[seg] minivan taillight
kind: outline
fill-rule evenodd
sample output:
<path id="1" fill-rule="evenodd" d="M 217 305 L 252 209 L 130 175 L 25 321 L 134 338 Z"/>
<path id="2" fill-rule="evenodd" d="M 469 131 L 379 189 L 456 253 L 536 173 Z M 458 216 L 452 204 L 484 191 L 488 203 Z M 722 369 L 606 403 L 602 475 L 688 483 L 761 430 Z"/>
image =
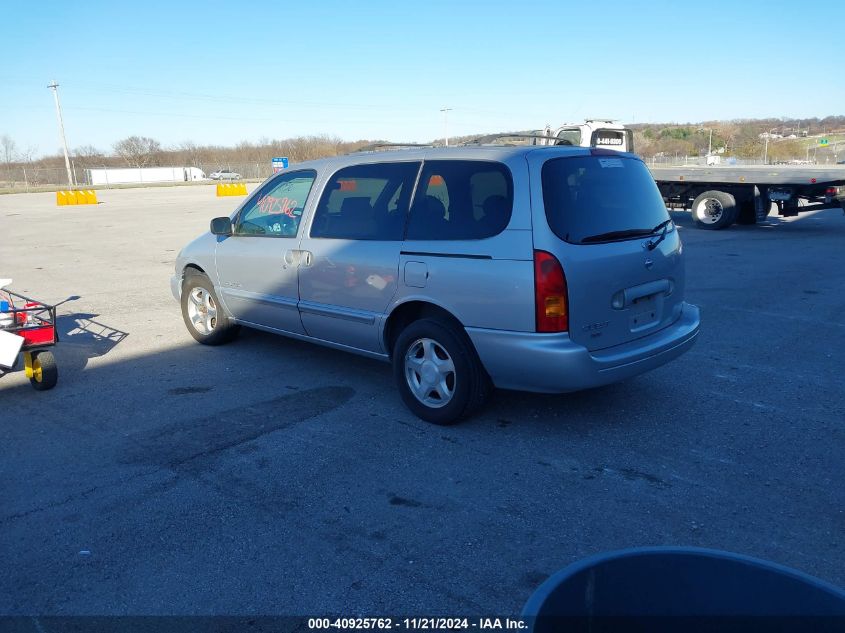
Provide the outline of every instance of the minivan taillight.
<path id="1" fill-rule="evenodd" d="M 566 280 L 563 269 L 558 259 L 548 252 L 535 250 L 534 257 L 535 302 L 536 310 L 536 332 L 568 332 L 568 301 Z"/>

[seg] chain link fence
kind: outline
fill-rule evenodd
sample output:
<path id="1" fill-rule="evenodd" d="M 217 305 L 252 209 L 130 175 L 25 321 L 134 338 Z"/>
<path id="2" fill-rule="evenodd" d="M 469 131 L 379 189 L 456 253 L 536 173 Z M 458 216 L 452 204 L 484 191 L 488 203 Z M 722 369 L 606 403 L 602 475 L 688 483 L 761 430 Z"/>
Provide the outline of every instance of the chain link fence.
<path id="1" fill-rule="evenodd" d="M 809 145 L 799 152 L 780 156 L 773 156 L 771 149 L 775 143 L 769 145 L 768 157 L 764 158 L 766 150 L 762 150 L 759 158 L 739 158 L 728 155 L 715 154 L 717 165 L 751 166 L 756 165 L 779 165 L 783 164 L 800 165 L 833 166 L 845 160 L 845 139 L 836 139 L 823 146 Z M 647 164 L 653 166 L 703 166 L 708 164 L 707 156 L 685 156 L 678 154 L 649 157 L 644 159 Z"/>
<path id="2" fill-rule="evenodd" d="M 706 166 L 708 161 L 706 156 L 655 156 L 643 160 L 650 166 Z M 725 157 L 719 156 L 717 164 L 723 165 L 747 166 L 764 164 L 763 159 L 746 159 L 731 157 Z"/>
<path id="3" fill-rule="evenodd" d="M 67 188 L 92 186 L 90 169 L 117 169 L 122 167 L 92 164 L 84 167 L 74 164 L 71 168 L 73 183 L 69 183 L 67 168 L 63 167 L 38 167 L 22 164 L 14 164 L 0 167 L 0 192 L 25 192 L 46 191 Z M 226 169 L 238 175 L 240 180 L 262 181 L 272 174 L 272 165 L 268 162 L 248 162 L 250 163 L 201 164 L 197 166 L 205 175 L 207 179 L 181 183 L 185 184 L 207 184 L 215 181 L 208 177 L 213 173 L 222 169 Z M 180 184 L 180 182 L 153 182 L 145 183 L 141 180 L 136 183 L 123 183 L 112 185 L 99 185 L 98 188 L 127 187 L 142 184 L 155 185 Z M 180 165 L 170 167 L 188 167 Z"/>

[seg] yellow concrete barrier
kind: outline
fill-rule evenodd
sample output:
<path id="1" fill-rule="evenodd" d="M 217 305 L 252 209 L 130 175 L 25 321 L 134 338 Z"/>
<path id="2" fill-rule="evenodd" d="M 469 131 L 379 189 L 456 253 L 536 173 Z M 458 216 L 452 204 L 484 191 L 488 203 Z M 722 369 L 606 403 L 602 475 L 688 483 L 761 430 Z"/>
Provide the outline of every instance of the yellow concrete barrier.
<path id="1" fill-rule="evenodd" d="M 57 206 L 93 204 L 98 204 L 96 192 L 92 190 L 81 190 L 77 191 L 73 190 L 56 191 L 57 202 Z"/>
<path id="2" fill-rule="evenodd" d="M 229 196 L 236 196 L 247 195 L 246 183 L 218 183 L 216 187 L 216 194 L 218 197 Z"/>

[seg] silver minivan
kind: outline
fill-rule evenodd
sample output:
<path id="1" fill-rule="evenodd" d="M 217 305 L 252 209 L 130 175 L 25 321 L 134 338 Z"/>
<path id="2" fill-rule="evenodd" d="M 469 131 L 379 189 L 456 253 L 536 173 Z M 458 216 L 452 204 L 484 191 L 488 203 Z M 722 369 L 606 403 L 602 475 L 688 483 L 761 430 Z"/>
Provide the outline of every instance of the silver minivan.
<path id="1" fill-rule="evenodd" d="M 266 180 L 231 216 L 212 219 L 210 231 L 190 243 L 179 254 L 171 284 L 190 334 L 201 343 L 215 345 L 231 341 L 241 326 L 253 327 L 391 362 L 403 402 L 420 418 L 438 424 L 451 424 L 479 409 L 494 387 L 539 392 L 568 392 L 612 383 L 663 365 L 692 347 L 699 330 L 699 308 L 684 302 L 684 263 L 682 243 L 649 171 L 637 156 L 608 150 L 572 147 L 480 146 L 359 153 L 299 164 Z"/>

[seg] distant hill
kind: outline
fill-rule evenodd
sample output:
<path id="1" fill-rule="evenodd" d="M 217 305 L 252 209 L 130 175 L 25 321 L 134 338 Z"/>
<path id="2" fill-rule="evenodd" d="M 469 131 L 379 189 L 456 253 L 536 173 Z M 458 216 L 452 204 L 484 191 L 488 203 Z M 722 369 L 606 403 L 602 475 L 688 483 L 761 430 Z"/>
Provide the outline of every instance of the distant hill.
<path id="1" fill-rule="evenodd" d="M 629 125 L 635 132 L 635 148 L 640 155 L 647 157 L 658 155 L 674 155 L 693 156 L 707 154 L 708 148 L 742 158 L 760 158 L 765 151 L 771 159 L 803 158 L 808 148 L 818 147 L 818 137 L 831 136 L 834 140 L 845 133 L 845 115 L 821 118 L 799 119 L 743 119 L 694 123 L 633 124 Z M 768 149 L 765 135 L 769 136 Z M 835 151 L 832 147 L 824 151 Z"/>

